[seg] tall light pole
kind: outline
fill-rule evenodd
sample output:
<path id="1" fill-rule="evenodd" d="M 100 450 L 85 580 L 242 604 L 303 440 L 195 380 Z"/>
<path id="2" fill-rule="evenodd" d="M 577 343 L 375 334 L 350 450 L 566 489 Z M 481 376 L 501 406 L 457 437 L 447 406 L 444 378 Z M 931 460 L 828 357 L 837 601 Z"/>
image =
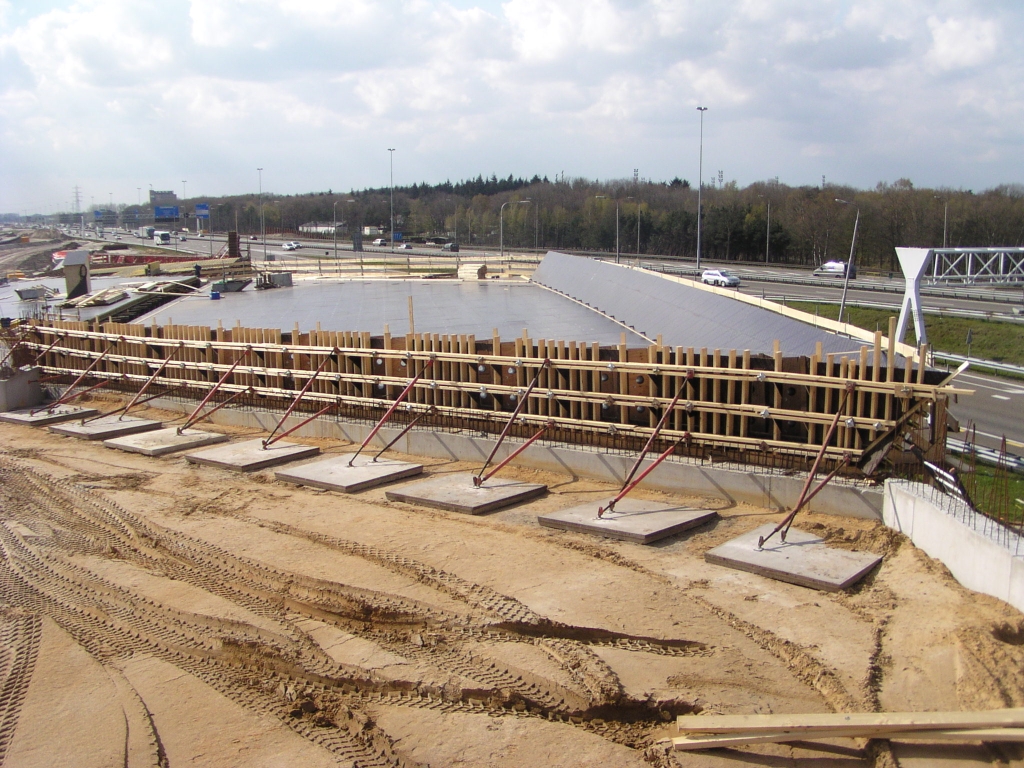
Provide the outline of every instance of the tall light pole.
<path id="1" fill-rule="evenodd" d="M 620 259 L 620 244 L 619 209 L 619 202 L 616 198 L 616 259 L 615 263 L 619 263 Z M 595 199 L 607 199 L 607 195 L 597 195 Z"/>
<path id="2" fill-rule="evenodd" d="M 507 201 L 501 205 L 499 210 L 500 254 L 500 261 L 503 261 L 504 257 L 503 240 L 503 213 L 504 207 L 512 203 L 512 201 Z M 526 200 L 517 201 L 518 204 L 528 204 L 532 201 L 528 199 Z"/>
<path id="3" fill-rule="evenodd" d="M 394 201 L 393 170 L 393 156 L 394 148 L 388 148 L 390 163 L 390 229 L 391 251 L 394 252 L 395 246 L 394 211 Z"/>
<path id="4" fill-rule="evenodd" d="M 766 256 L 765 261 L 766 267 L 769 263 L 770 233 L 770 199 L 765 196 L 767 195 L 759 195 L 759 197 L 765 198 L 767 206 L 766 242 Z"/>
<path id="5" fill-rule="evenodd" d="M 186 180 L 182 180 L 183 188 L 183 194 L 182 201 L 184 202 L 187 197 L 186 188 L 187 181 Z"/>
<path id="6" fill-rule="evenodd" d="M 340 261 L 338 261 L 337 238 L 337 214 L 336 207 L 339 201 L 340 200 L 335 200 L 333 204 L 333 226 L 334 248 L 334 256 L 337 268 L 340 275 Z"/>
<path id="7" fill-rule="evenodd" d="M 948 199 L 935 195 L 935 199 L 942 201 L 944 205 L 943 241 L 943 247 L 944 249 L 948 247 L 947 233 L 948 217 Z"/>
<path id="8" fill-rule="evenodd" d="M 259 175 L 259 206 L 260 216 L 261 236 L 263 244 L 264 262 L 266 262 L 267 258 L 266 232 L 262 196 L 262 172 L 263 168 L 257 168 Z"/>
<path id="9" fill-rule="evenodd" d="M 703 115 L 707 108 L 702 106 L 696 108 L 700 114 L 700 132 L 699 155 L 698 194 L 697 238 L 696 265 L 697 269 L 700 270 L 701 264 L 701 243 L 702 223 L 701 219 L 702 197 L 702 146 L 703 124 Z"/>
<path id="10" fill-rule="evenodd" d="M 338 255 L 337 232 L 337 214 L 336 207 L 339 202 L 356 203 L 356 199 L 348 199 L 346 200 L 335 200 L 333 205 L 334 215 L 334 255 L 339 276 L 341 273 L 340 261 Z M 361 273 L 362 271 L 362 258 L 360 255 Z"/>
<path id="11" fill-rule="evenodd" d="M 856 238 L 859 222 L 859 208 L 858 206 L 855 220 L 855 224 L 851 241 L 850 254 L 844 272 L 844 283 L 838 320 L 841 324 L 842 320 L 847 296 L 848 284 L 853 265 Z M 836 198 L 835 201 L 844 205 L 851 205 L 848 201 Z"/>

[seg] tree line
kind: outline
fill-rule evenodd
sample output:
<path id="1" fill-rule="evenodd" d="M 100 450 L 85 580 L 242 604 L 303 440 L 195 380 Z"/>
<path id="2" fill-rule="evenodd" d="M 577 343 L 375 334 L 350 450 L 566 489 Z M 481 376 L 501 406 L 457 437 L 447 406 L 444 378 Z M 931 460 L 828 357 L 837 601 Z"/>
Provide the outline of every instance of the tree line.
<path id="1" fill-rule="evenodd" d="M 848 258 L 856 220 L 855 258 L 862 267 L 897 270 L 895 246 L 943 247 L 944 238 L 949 247 L 1011 247 L 1024 245 L 1024 185 L 1004 185 L 977 193 L 970 190 L 918 188 L 908 179 L 901 179 L 866 190 L 840 185 L 791 187 L 774 181 L 757 182 L 741 188 L 734 182 L 722 184 L 706 183 L 702 190 L 701 252 L 705 259 L 809 265 Z M 697 245 L 697 190 L 681 178 L 666 182 L 631 179 L 605 182 L 580 179 L 492 177 L 394 187 L 395 228 L 405 239 L 444 237 L 475 246 L 498 246 L 502 228 L 506 248 L 601 251 L 612 253 L 695 257 Z M 302 223 L 339 221 L 345 233 L 371 225 L 386 233 L 390 225 L 390 188 L 343 192 L 328 191 L 286 196 L 264 192 L 262 206 L 268 232 L 297 233 Z M 260 200 L 255 194 L 209 199 L 214 230 L 237 229 L 246 235 L 260 231 Z"/>

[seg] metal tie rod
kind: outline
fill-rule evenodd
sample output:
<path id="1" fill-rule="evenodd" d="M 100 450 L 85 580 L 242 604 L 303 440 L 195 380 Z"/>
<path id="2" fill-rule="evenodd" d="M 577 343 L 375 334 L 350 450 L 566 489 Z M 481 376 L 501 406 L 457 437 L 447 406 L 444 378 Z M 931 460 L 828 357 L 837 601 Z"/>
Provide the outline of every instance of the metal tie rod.
<path id="1" fill-rule="evenodd" d="M 262 449 L 266 450 L 273 443 L 296 430 L 298 426 L 275 438 L 278 430 L 297 406 L 319 375 L 330 361 L 339 351 L 337 347 L 333 347 L 330 353 L 325 356 L 323 361 L 309 379 L 290 405 L 267 439 L 262 441 Z M 304 425 L 333 407 L 333 404 L 322 409 L 313 417 L 305 420 L 299 426 Z"/>
<path id="2" fill-rule="evenodd" d="M 423 368 L 409 383 L 364 440 L 357 451 L 353 455 L 348 463 L 349 468 L 353 466 L 353 462 L 382 427 L 399 405 L 407 396 L 425 373 L 433 365 L 435 358 L 431 357 Z"/>
<path id="3" fill-rule="evenodd" d="M 253 350 L 252 346 L 247 346 L 241 355 L 220 378 L 217 383 L 202 400 L 183 425 L 177 429 L 177 434 L 181 435 L 191 426 L 199 420 L 199 414 L 212 397 L 241 363 Z M 221 404 L 202 417 L 205 418 L 221 407 L 237 397 L 241 393 L 237 393 L 226 402 Z M 252 391 L 252 386 L 248 389 L 242 391 Z"/>

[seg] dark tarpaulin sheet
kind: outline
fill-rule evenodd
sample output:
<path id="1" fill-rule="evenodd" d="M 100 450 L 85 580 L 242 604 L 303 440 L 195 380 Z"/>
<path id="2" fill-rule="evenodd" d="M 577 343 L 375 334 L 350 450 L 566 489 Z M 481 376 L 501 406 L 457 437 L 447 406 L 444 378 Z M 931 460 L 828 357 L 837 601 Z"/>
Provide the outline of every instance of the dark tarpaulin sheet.
<path id="1" fill-rule="evenodd" d="M 726 350 L 749 350 L 754 354 L 772 355 L 774 341 L 778 340 L 785 357 L 809 356 L 814 353 L 816 343 L 821 341 L 824 353 L 857 354 L 863 342 L 836 335 L 774 312 L 708 291 L 669 280 L 656 274 L 629 267 L 551 251 L 547 253 L 533 276 L 535 282 L 563 293 L 603 312 L 652 339 L 661 334 L 665 345 Z"/>
<path id="2" fill-rule="evenodd" d="M 320 326 L 323 331 L 367 331 L 380 336 L 387 324 L 392 334 L 403 335 L 409 331 L 408 300 L 412 296 L 417 333 L 470 334 L 489 340 L 494 327 L 506 341 L 521 335 L 525 328 L 532 338 L 617 345 L 624 330 L 630 347 L 647 346 L 647 341 L 605 317 L 535 284 L 492 280 L 465 281 L 445 280 L 357 280 L 353 281 L 296 281 L 294 287 L 223 294 L 219 301 L 211 301 L 208 293 L 174 301 L 134 322 L 164 324 L 172 319 L 176 324 L 216 326 L 219 321 L 229 328 L 238 323 L 247 327 L 279 328 L 289 332 L 297 321 L 302 331 Z"/>

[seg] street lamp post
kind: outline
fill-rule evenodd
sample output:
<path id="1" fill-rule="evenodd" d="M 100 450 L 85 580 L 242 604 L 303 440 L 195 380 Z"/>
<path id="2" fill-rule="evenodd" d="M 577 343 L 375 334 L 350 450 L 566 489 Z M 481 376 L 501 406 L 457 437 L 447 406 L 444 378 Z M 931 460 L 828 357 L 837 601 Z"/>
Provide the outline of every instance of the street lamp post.
<path id="1" fill-rule="evenodd" d="M 619 202 L 616 198 L 616 259 L 615 263 L 620 263 L 620 237 L 619 214 Z M 607 196 L 598 194 L 597 199 L 607 199 Z"/>
<path id="2" fill-rule="evenodd" d="M 766 267 L 769 263 L 770 235 L 770 200 L 764 195 L 757 195 L 760 197 L 765 198 L 767 206 L 766 242 L 766 256 L 765 261 Z"/>
<path id="3" fill-rule="evenodd" d="M 948 247 L 947 233 L 948 217 L 948 199 L 935 195 L 935 199 L 942 201 L 944 204 L 943 238 L 943 247 L 944 249 Z"/>
<path id="4" fill-rule="evenodd" d="M 703 114 L 708 108 L 699 105 L 696 109 L 700 112 L 700 132 L 699 155 L 698 192 L 697 238 L 696 261 L 696 267 L 700 271 L 701 263 L 701 242 L 702 224 L 701 219 L 702 197 L 702 147 L 703 125 Z"/>
<path id="5" fill-rule="evenodd" d="M 500 249 L 500 256 L 499 261 L 503 262 L 504 258 L 503 239 L 503 213 L 504 207 L 512 203 L 512 201 L 507 201 L 501 205 L 499 211 L 499 227 Z M 520 204 L 528 204 L 532 201 L 528 199 L 526 200 L 516 201 Z"/>
<path id="6" fill-rule="evenodd" d="M 849 280 L 853 265 L 856 238 L 859 222 L 859 208 L 858 206 L 855 220 L 855 224 L 851 241 L 850 254 L 844 272 L 844 281 L 843 290 L 839 312 L 838 320 L 841 324 L 842 321 L 847 295 Z M 851 205 L 848 201 L 836 198 L 835 201 L 844 205 Z"/>
<path id="7" fill-rule="evenodd" d="M 388 148 L 390 163 L 390 229 L 391 251 L 394 252 L 395 244 L 394 213 L 394 201 L 393 170 L 393 156 L 394 148 Z"/>
<path id="8" fill-rule="evenodd" d="M 266 262 L 267 258 L 266 232 L 262 196 L 262 168 L 257 168 L 259 175 L 259 206 L 260 216 L 261 236 L 263 244 L 264 262 Z"/>

